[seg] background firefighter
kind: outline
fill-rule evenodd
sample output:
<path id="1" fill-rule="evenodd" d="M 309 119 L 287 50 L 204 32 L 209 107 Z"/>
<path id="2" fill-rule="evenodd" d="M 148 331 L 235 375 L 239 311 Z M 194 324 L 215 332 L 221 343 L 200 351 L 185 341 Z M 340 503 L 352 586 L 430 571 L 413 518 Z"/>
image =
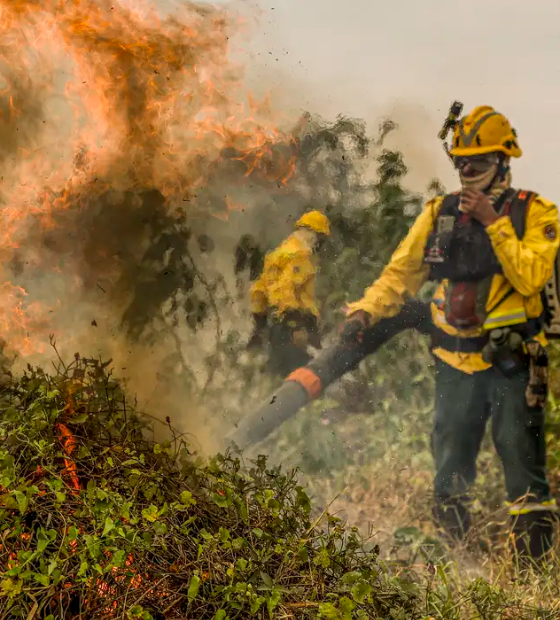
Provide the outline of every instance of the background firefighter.
<path id="1" fill-rule="evenodd" d="M 309 345 L 321 349 L 319 329 L 319 313 L 315 293 L 315 283 L 317 271 L 317 252 L 330 232 L 330 224 L 328 218 L 318 211 L 311 211 L 304 214 L 296 223 L 296 231 L 265 257 L 263 272 L 250 288 L 251 309 L 255 323 L 255 329 L 247 348 L 252 349 L 263 345 L 263 338 L 266 332 L 268 336 L 269 360 L 269 371 L 286 377 L 292 370 L 308 363 L 311 358 L 307 350 Z"/>
<path id="2" fill-rule="evenodd" d="M 450 154 L 461 180 L 461 191 L 429 200 L 377 281 L 365 293 L 362 299 L 348 306 L 342 333 L 346 339 L 359 338 L 365 328 L 384 318 L 397 315 L 408 296 L 414 296 L 428 279 L 440 283 L 431 302 L 432 326 L 432 349 L 436 365 L 436 397 L 432 447 L 436 470 L 434 485 L 434 517 L 452 539 L 463 537 L 469 529 L 468 490 L 476 475 L 476 460 L 488 419 L 492 419 L 493 441 L 503 465 L 516 550 L 524 557 L 541 558 L 552 544 L 555 503 L 551 500 L 545 465 L 544 405 L 546 400 L 546 341 L 542 331 L 544 310 L 541 293 L 552 274 L 558 247 L 558 208 L 536 193 L 511 190 L 510 158 L 522 156 L 516 133 L 506 118 L 489 106 L 480 106 L 455 124 Z"/>

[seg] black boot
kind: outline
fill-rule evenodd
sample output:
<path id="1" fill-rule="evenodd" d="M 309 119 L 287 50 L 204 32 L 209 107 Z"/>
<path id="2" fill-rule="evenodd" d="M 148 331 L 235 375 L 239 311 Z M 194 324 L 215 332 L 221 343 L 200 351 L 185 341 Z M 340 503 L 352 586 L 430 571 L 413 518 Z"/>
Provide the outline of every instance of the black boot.
<path id="1" fill-rule="evenodd" d="M 556 519 L 555 513 L 548 511 L 535 511 L 517 515 L 512 515 L 513 526 L 512 527 L 512 542 L 513 552 L 521 563 L 528 564 L 541 560 L 552 547 L 554 539 L 554 527 Z"/>
<path id="2" fill-rule="evenodd" d="M 465 505 L 464 501 L 460 499 L 444 498 L 436 498 L 432 513 L 437 526 L 443 530 L 450 545 L 464 540 L 471 526 L 471 519 L 470 514 Z"/>

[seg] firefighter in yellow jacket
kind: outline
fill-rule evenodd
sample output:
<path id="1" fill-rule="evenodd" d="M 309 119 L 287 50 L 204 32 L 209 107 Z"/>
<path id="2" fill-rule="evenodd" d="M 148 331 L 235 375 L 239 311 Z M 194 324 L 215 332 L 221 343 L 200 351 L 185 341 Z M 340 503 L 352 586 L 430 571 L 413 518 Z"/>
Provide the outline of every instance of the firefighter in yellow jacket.
<path id="1" fill-rule="evenodd" d="M 487 422 L 491 418 L 493 440 L 504 469 L 509 508 L 517 551 L 537 559 L 551 546 L 555 506 L 551 498 L 547 479 L 544 422 L 547 356 L 544 348 L 542 291 L 552 275 L 559 244 L 559 215 L 556 205 L 536 193 L 511 189 L 510 159 L 523 155 L 514 129 L 503 115 L 488 106 L 479 106 L 456 123 L 449 152 L 461 182 L 461 191 L 429 200 L 379 278 L 365 293 L 362 299 L 348 306 L 342 334 L 351 339 L 382 318 L 396 316 L 409 296 L 414 296 L 428 279 L 439 283 L 431 303 L 432 349 L 436 366 L 436 399 L 432 446 L 436 471 L 434 483 L 434 515 L 439 525 L 454 538 L 464 536 L 469 528 L 468 491 L 476 476 L 476 460 Z"/>
<path id="2" fill-rule="evenodd" d="M 320 349 L 319 322 L 319 312 L 315 295 L 315 282 L 317 270 L 317 252 L 324 240 L 330 233 L 330 224 L 328 218 L 318 211 L 311 211 L 304 214 L 296 223 L 296 230 L 279 246 L 265 257 L 263 270 L 260 276 L 251 287 L 250 294 L 251 309 L 255 323 L 255 331 L 248 345 L 250 349 L 261 344 L 264 332 L 268 330 L 269 358 L 269 369 L 272 373 L 286 376 L 297 367 L 307 364 L 311 359 L 307 350 L 309 345 Z"/>

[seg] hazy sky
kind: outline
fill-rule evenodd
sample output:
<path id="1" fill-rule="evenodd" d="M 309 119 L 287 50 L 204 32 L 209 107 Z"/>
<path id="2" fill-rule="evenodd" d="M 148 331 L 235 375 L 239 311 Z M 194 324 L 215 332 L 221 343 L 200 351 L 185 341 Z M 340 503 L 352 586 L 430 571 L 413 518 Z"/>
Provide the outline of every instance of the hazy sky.
<path id="1" fill-rule="evenodd" d="M 467 110 L 479 104 L 493 105 L 508 116 L 517 129 L 524 156 L 514 165 L 515 185 L 533 189 L 560 203 L 560 4 L 552 0 L 471 0 L 467 4 L 442 0 L 259 0 L 263 13 L 250 44 L 255 56 L 253 71 L 266 84 L 272 82 L 278 91 L 285 90 L 297 105 L 333 117 L 340 113 L 359 116 L 373 122 L 396 105 L 405 109 L 409 124 L 404 146 L 416 154 L 410 161 L 412 168 L 426 166 L 428 152 L 437 173 L 448 171 L 448 164 L 435 136 L 452 99 L 462 100 Z"/>

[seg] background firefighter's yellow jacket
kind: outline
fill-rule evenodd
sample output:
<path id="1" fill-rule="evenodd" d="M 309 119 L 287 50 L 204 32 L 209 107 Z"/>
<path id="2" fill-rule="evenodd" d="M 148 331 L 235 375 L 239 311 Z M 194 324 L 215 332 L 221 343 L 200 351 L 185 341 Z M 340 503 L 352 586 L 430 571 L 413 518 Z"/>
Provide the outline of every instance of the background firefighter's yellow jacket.
<path id="1" fill-rule="evenodd" d="M 525 235 L 522 240 L 518 239 L 509 216 L 504 216 L 486 228 L 496 255 L 503 269 L 503 275 L 494 275 L 486 307 L 489 313 L 483 328 L 458 331 L 446 322 L 443 310 L 447 281 L 442 282 L 434 295 L 431 306 L 434 325 L 448 334 L 463 337 L 479 336 L 486 329 L 521 323 L 527 319 L 539 317 L 543 309 L 540 293 L 552 275 L 559 244 L 558 231 L 559 219 L 556 205 L 539 196 L 535 196 L 527 210 Z M 361 309 L 369 313 L 375 321 L 397 315 L 407 297 L 416 295 L 428 278 L 429 268 L 423 261 L 426 243 L 442 203 L 443 195 L 428 202 L 406 237 L 400 244 L 379 278 L 365 293 L 362 299 L 348 306 L 348 314 Z M 481 353 L 458 353 L 437 348 L 433 351 L 440 359 L 465 372 L 470 373 L 488 368 L 488 364 L 483 361 Z M 500 300 L 513 288 L 514 292 L 500 304 Z M 539 338 L 544 345 L 545 339 L 542 333 Z"/>
<path id="2" fill-rule="evenodd" d="M 315 281 L 317 269 L 316 262 L 312 249 L 307 243 L 304 235 L 299 230 L 291 235 L 279 246 L 265 257 L 263 270 L 259 279 L 255 281 L 250 290 L 251 311 L 256 314 L 263 314 L 269 311 L 280 317 L 289 311 L 299 311 L 305 314 L 312 314 L 319 319 L 319 311 L 316 303 L 315 290 Z"/>

